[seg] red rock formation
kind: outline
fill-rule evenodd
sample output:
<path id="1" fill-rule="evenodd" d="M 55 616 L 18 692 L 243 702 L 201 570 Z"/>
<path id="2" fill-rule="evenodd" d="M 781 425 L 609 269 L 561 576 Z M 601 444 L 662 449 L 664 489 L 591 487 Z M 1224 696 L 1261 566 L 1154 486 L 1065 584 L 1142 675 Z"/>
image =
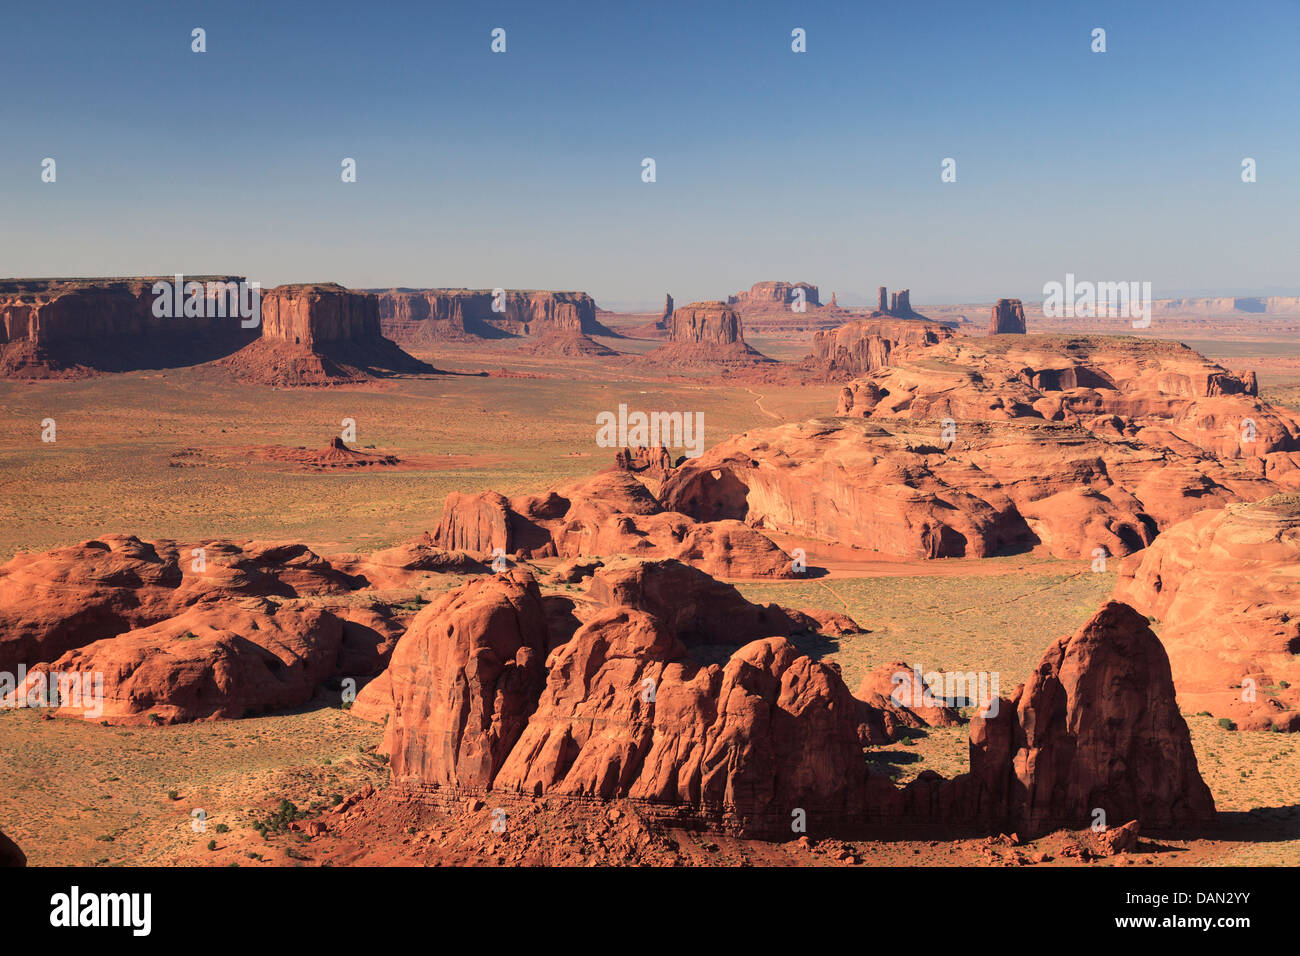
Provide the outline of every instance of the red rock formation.
<path id="1" fill-rule="evenodd" d="M 701 641 L 745 641 L 753 632 L 752 611 L 720 604 L 740 626 L 729 628 L 710 583 L 686 581 L 692 570 L 670 562 L 597 569 L 581 624 L 555 634 L 533 578 L 517 570 L 465 585 L 422 612 L 395 650 L 388 675 L 362 709 L 372 716 L 391 710 L 384 741 L 398 795 L 498 791 L 599 800 L 627 799 L 645 811 L 679 820 L 702 820 L 754 833 L 788 833 L 799 810 L 818 831 L 897 821 L 930 826 L 968 825 L 1021 834 L 1094 822 L 1093 810 L 1104 809 L 1108 822 L 1137 821 L 1146 828 L 1199 826 L 1214 821 L 1213 801 L 1199 774 L 1160 644 L 1139 614 L 1122 605 L 1108 604 L 1078 634 L 1055 643 L 1030 681 L 971 726 L 971 772 L 950 781 L 928 772 L 902 790 L 868 772 L 861 745 L 889 740 L 886 729 L 923 724 L 914 712 L 887 701 L 880 707 L 851 696 L 835 668 L 800 655 L 784 636 L 761 637 L 738 648 L 724 666 L 699 664 L 691 655 Z"/>
<path id="2" fill-rule="evenodd" d="M 438 289 L 391 289 L 376 291 L 380 322 L 385 335 L 405 346 L 423 346 L 442 341 L 565 333 L 571 335 L 611 335 L 610 331 L 597 320 L 594 300 L 586 293 L 519 290 L 506 290 L 500 301 L 503 311 L 492 310 L 496 297 L 492 290 Z"/>
<path id="3" fill-rule="evenodd" d="M 381 333 L 376 297 L 367 293 L 351 291 L 333 283 L 279 286 L 264 293 L 262 300 L 262 338 L 216 364 L 243 380 L 279 386 L 316 385 L 365 380 L 397 373 L 430 373 L 436 369 L 412 357 Z"/>
<path id="4" fill-rule="evenodd" d="M 68 652 L 53 663 L 39 665 L 30 673 L 22 694 L 47 681 L 45 674 L 78 675 L 84 689 L 102 676 L 103 703 L 87 700 L 85 691 L 56 709 L 56 715 L 88 717 L 118 723 L 168 723 L 217 718 L 235 718 L 307 704 L 325 679 L 338 675 L 345 631 L 341 619 L 321 609 L 280 607 L 261 598 L 246 601 L 199 605 L 156 625 L 95 642 Z"/>
<path id="5" fill-rule="evenodd" d="M 993 816 L 1025 837 L 1061 827 L 1078 827 L 1094 822 L 1094 812 L 1101 808 L 1109 825 L 1137 819 L 1144 829 L 1203 825 L 1214 821 L 1214 801 L 1200 776 L 1188 729 L 1179 711 L 1166 652 L 1143 616 L 1124 604 L 1108 603 L 1075 635 L 1059 640 L 1045 655 L 1037 670 L 991 718 L 975 717 L 971 733 L 971 775 L 986 796 Z"/>
<path id="6" fill-rule="evenodd" d="M 736 306 L 739 311 L 752 310 L 758 311 L 778 309 L 786 309 L 797 300 L 797 290 L 803 289 L 804 301 L 808 307 L 820 307 L 819 291 L 817 286 L 804 282 L 765 281 L 756 283 L 748 291 L 743 291 L 729 297 L 726 304 Z"/>
<path id="7" fill-rule="evenodd" d="M 511 555 L 521 552 L 532 557 L 629 554 L 647 557 L 669 557 L 693 563 L 709 573 L 730 577 L 792 577 L 790 558 L 768 539 L 737 521 L 704 524 L 685 515 L 664 511 L 646 487 L 628 472 L 607 472 L 543 496 L 520 496 L 510 499 L 490 491 L 475 495 L 449 493 L 434 540 L 440 547 L 467 551 L 477 555 L 491 555 L 498 548 Z"/>
<path id="8" fill-rule="evenodd" d="M 910 558 L 986 556 L 1040 546 L 1055 556 L 1089 560 L 1100 546 L 1110 555 L 1124 555 L 1148 545 L 1158 531 L 1208 507 L 1264 497 L 1276 490 L 1275 484 L 1243 469 L 1228 468 L 1214 460 L 1106 441 L 1081 428 L 1038 421 L 961 422 L 949 445 L 941 422 L 900 420 L 861 422 L 841 418 L 749 431 L 684 462 L 664 483 L 658 495 L 664 506 L 706 523 L 730 518 L 758 529 L 823 539 Z"/>
<path id="9" fill-rule="evenodd" d="M 930 346 L 949 339 L 955 334 L 951 328 L 929 320 L 912 320 L 871 318 L 847 323 L 835 329 L 816 332 L 813 338 L 813 351 L 806 361 L 828 373 L 832 379 L 863 375 L 889 365 L 893 354 L 903 346 Z"/>
<path id="10" fill-rule="evenodd" d="M 1026 334 L 1026 326 L 1024 312 L 1021 300 L 1002 298 L 993 306 L 989 329 L 989 334 Z"/>
<path id="11" fill-rule="evenodd" d="M 588 591 L 590 598 L 602 604 L 648 612 L 663 622 L 688 645 L 703 644 L 736 644 L 767 636 L 784 636 L 821 630 L 821 623 L 809 614 L 789 610 L 775 604 L 759 605 L 747 601 L 734 586 L 716 580 L 704 571 L 676 560 L 615 559 L 595 570 Z M 857 625 L 845 618 L 854 629 Z"/>
<path id="12" fill-rule="evenodd" d="M 714 345 L 729 345 L 744 341 L 740 318 L 736 311 L 721 302 L 696 302 L 674 310 L 669 320 L 670 337 L 672 342 Z"/>
<path id="13" fill-rule="evenodd" d="M 205 282 L 202 315 L 155 316 L 155 282 L 172 286 L 174 276 L 100 279 L 17 279 L 0 281 L 0 377 L 32 378 L 78 377 L 96 372 L 191 365 L 232 353 L 256 338 L 258 330 L 241 328 L 241 319 L 222 292 L 228 284 L 241 283 L 242 277 L 224 276 L 187 277 L 188 281 Z"/>
<path id="14" fill-rule="evenodd" d="M 327 343 L 381 338 L 376 298 L 368 294 L 353 292 L 333 283 L 310 285 L 285 285 L 269 290 L 262 298 L 263 338 L 304 346 L 310 349 Z"/>
<path id="15" fill-rule="evenodd" d="M 539 593 L 528 574 L 511 572 L 463 587 L 421 613 L 395 652 L 389 669 L 393 711 L 384 737 L 396 787 L 418 791 L 433 786 L 477 790 L 490 788 L 606 799 L 620 797 L 687 810 L 743 826 L 788 821 L 795 807 L 827 817 L 851 814 L 859 804 L 865 773 L 854 722 L 859 708 L 833 669 L 800 656 L 784 638 L 767 638 L 742 646 L 724 667 L 696 665 L 670 624 L 645 609 L 622 605 L 599 610 L 543 662 L 548 637 Z"/>
<path id="16" fill-rule="evenodd" d="M 396 785 L 434 785 L 487 790 L 526 727 L 547 678 L 544 666 L 548 641 L 544 610 L 536 582 L 525 572 L 513 571 L 474 581 L 446 595 L 420 612 L 395 650 L 388 670 L 394 712 L 387 726 L 384 745 Z"/>
<path id="17" fill-rule="evenodd" d="M 911 666 L 901 661 L 878 666 L 863 678 L 854 693 L 855 698 L 875 706 L 888 715 L 892 738 L 901 727 L 947 727 L 960 725 L 961 719 L 956 709 L 943 702 L 943 688 L 930 686 L 923 678 L 918 681 Z"/>
<path id="18" fill-rule="evenodd" d="M 525 354 L 571 358 L 613 357 L 620 353 L 582 334 L 567 332 L 556 332 L 542 334 L 521 349 Z"/>
<path id="19" fill-rule="evenodd" d="M 727 366 L 751 366 L 773 362 L 745 343 L 741 318 L 735 310 L 719 301 L 692 303 L 675 309 L 668 321 L 670 343 L 647 353 L 642 362 L 672 368 Z"/>
<path id="20" fill-rule="evenodd" d="M 1300 619 L 1295 612 L 1295 595 L 1300 592 L 1300 496 L 1291 494 L 1195 515 L 1162 534 L 1149 549 L 1122 562 L 1115 597 L 1162 621 L 1161 640 L 1168 653 L 1174 680 L 1185 709 L 1232 720 L 1241 729 L 1300 730 Z"/>
<path id="21" fill-rule="evenodd" d="M 1275 481 L 1300 485 L 1300 419 L 1287 411 L 1260 401 L 1253 393 L 1253 380 L 1237 376 L 1181 344 L 1129 337 L 1035 336 L 1021 338 L 949 339 L 929 347 L 892 351 L 889 365 L 875 369 L 843 391 L 836 414 L 855 417 L 975 420 L 1035 419 L 1078 423 L 1100 434 L 1195 457 L 1206 451 L 1220 458 L 1263 458 L 1251 467 Z"/>
<path id="22" fill-rule="evenodd" d="M 42 554 L 20 554 L 0 568 L 0 671 L 13 671 L 17 665 L 52 661 L 69 650 L 101 639 L 162 622 L 193 605 L 263 596 L 290 597 L 341 594 L 354 589 L 358 584 L 302 545 L 214 542 L 182 546 L 170 541 L 146 542 L 132 536 L 115 535 Z M 203 571 L 195 571 L 193 551 L 200 546 L 205 554 Z"/>

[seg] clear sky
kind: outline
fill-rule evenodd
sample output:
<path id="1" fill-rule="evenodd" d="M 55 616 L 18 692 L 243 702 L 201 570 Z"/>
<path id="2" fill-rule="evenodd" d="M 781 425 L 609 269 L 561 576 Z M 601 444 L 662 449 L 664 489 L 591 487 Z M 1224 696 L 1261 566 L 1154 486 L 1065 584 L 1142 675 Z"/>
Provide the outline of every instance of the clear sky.
<path id="1" fill-rule="evenodd" d="M 1084 279 L 1152 281 L 1154 295 L 1300 292 L 1300 2 L 926 2 L 390 2 L 64 2 L 6 3 L 0 37 L 0 274 L 12 276 L 235 273 L 264 283 L 335 280 L 357 288 L 392 285 L 586 289 L 604 306 L 719 297 L 764 279 L 806 280 L 846 295 L 910 286 L 913 303 L 1040 297 L 1043 284 L 1071 272 Z M 340 182 L 342 158 L 356 158 L 357 183 Z M 191 53 L 192 28 L 206 29 L 207 53 Z M 1242 158 L 1256 159 L 1258 182 L 1241 182 Z M 506 53 L 490 52 L 492 28 L 506 29 Z M 943 158 L 956 159 L 957 182 L 939 181 Z M 794 27 L 807 30 L 807 53 L 790 51 Z M 657 182 L 641 182 L 642 158 L 656 159 Z M 1107 53 L 1091 52 L 1093 28 L 1105 28 Z M 55 158 L 57 182 L 41 182 L 43 158 Z"/>

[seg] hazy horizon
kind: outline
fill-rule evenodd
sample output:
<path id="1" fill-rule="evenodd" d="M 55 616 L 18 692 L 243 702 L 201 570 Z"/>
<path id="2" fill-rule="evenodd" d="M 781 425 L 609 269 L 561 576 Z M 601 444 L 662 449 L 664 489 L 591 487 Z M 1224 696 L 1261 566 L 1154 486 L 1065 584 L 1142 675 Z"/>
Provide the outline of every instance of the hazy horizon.
<path id="1" fill-rule="evenodd" d="M 583 289 L 604 307 L 659 308 L 667 291 L 678 301 L 724 298 L 761 280 L 809 281 L 847 301 L 871 301 L 875 287 L 910 288 L 916 305 L 1041 298 L 1043 284 L 1071 272 L 1094 280 L 1150 280 L 1155 298 L 1297 294 L 1300 133 L 1288 122 L 1300 91 L 1291 51 L 1300 5 L 1276 0 L 1239 12 L 1204 3 L 1090 4 L 1085 10 L 1012 3 L 989 9 L 957 3 L 874 10 L 851 4 L 655 4 L 652 8 L 504 3 L 474 6 L 158 2 L 117 9 L 80 1 L 8 12 L 0 120 L 15 131 L 0 151 L 1 269 L 17 277 L 231 272 L 264 283 L 335 281 L 354 288 L 423 287 Z M 357 182 L 341 182 L 342 159 L 356 159 Z M 656 159 L 656 182 L 641 182 L 643 157 Z M 956 159 L 956 182 L 940 182 L 942 160 Z M 791 52 L 793 28 L 805 29 L 807 53 Z M 1106 29 L 1106 53 L 1091 52 L 1092 30 Z M 194 27 L 206 29 L 206 53 L 191 52 Z M 1258 181 L 1242 182 L 1243 158 L 1257 161 Z M 495 27 L 506 29 L 506 53 L 490 51 Z M 40 178 L 45 157 L 57 161 L 55 183 Z"/>

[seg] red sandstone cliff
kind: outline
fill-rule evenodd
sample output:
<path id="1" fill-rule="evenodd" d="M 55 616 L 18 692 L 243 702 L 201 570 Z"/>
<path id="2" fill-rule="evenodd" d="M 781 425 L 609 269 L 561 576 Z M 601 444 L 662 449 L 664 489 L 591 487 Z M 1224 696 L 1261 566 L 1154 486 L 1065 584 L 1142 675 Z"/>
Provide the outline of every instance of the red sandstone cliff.
<path id="1" fill-rule="evenodd" d="M 495 297 L 492 290 L 440 289 L 399 289 L 375 290 L 383 334 L 402 345 L 422 345 L 438 341 L 495 338 L 511 335 L 544 335 L 557 333 L 608 335 L 613 334 L 597 320 L 595 301 L 585 292 L 561 292 L 526 290 L 506 290 L 502 301 L 503 311 L 493 311 Z"/>
<path id="2" fill-rule="evenodd" d="M 231 353 L 258 337 L 258 329 L 241 327 L 241 319 L 227 297 L 220 295 L 216 284 L 238 284 L 241 276 L 186 276 L 186 280 L 205 283 L 201 315 L 154 315 L 155 283 L 172 284 L 174 276 L 94 279 L 0 279 L 0 377 L 25 378 L 78 377 L 96 372 L 192 365 Z"/>

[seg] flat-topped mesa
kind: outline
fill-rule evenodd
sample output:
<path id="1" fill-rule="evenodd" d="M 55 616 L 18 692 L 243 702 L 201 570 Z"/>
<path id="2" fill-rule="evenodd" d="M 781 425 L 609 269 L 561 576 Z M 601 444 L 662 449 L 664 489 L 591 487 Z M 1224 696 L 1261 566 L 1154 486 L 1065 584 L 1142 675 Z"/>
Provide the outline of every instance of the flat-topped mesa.
<path id="1" fill-rule="evenodd" d="M 262 337 L 312 348 L 327 343 L 378 340 L 382 338 L 376 296 L 347 289 L 335 283 L 281 285 L 264 293 L 262 301 Z"/>
<path id="2" fill-rule="evenodd" d="M 240 276 L 188 276 L 183 281 L 201 283 L 203 291 L 174 303 L 174 276 L 72 279 L 0 279 L 0 377 L 63 377 L 142 368 L 161 368 L 195 364 L 235 351 L 259 335 L 255 328 L 241 326 Z M 167 309 L 156 309 L 155 286 L 166 285 Z"/>
<path id="3" fill-rule="evenodd" d="M 736 306 L 740 309 L 767 310 L 786 308 L 801 300 L 798 290 L 803 292 L 802 300 L 807 306 L 820 307 L 819 291 L 817 286 L 804 282 L 765 281 L 756 283 L 748 290 L 729 296 L 726 304 Z"/>
<path id="4" fill-rule="evenodd" d="M 863 375 L 890 364 L 893 353 L 905 346 L 924 346 L 935 345 L 952 337 L 955 333 L 949 326 L 923 319 L 873 318 L 846 323 L 838 328 L 814 333 L 813 348 L 809 360 L 833 376 L 847 377 Z"/>
<path id="5" fill-rule="evenodd" d="M 736 311 L 721 301 L 694 302 L 674 310 L 669 320 L 670 340 L 676 343 L 696 343 L 720 345 L 727 345 L 744 341 L 741 319 Z"/>
<path id="6" fill-rule="evenodd" d="M 492 290 L 395 288 L 377 291 L 380 323 L 384 334 L 400 344 L 411 344 L 436 341 L 543 335 L 553 333 L 604 335 L 612 334 L 596 318 L 596 304 L 586 292 L 526 290 Z"/>
<path id="7" fill-rule="evenodd" d="M 992 309 L 989 330 L 989 334 L 1026 334 L 1025 316 L 1021 300 L 1003 298 L 998 300 Z"/>
<path id="8" fill-rule="evenodd" d="M 437 371 L 430 365 L 411 356 L 383 334 L 379 318 L 377 298 L 370 293 L 349 289 L 334 283 L 280 285 L 262 294 L 262 338 L 217 363 L 241 380 L 277 386 L 324 385 L 364 381 L 397 373 L 421 374 Z"/>

